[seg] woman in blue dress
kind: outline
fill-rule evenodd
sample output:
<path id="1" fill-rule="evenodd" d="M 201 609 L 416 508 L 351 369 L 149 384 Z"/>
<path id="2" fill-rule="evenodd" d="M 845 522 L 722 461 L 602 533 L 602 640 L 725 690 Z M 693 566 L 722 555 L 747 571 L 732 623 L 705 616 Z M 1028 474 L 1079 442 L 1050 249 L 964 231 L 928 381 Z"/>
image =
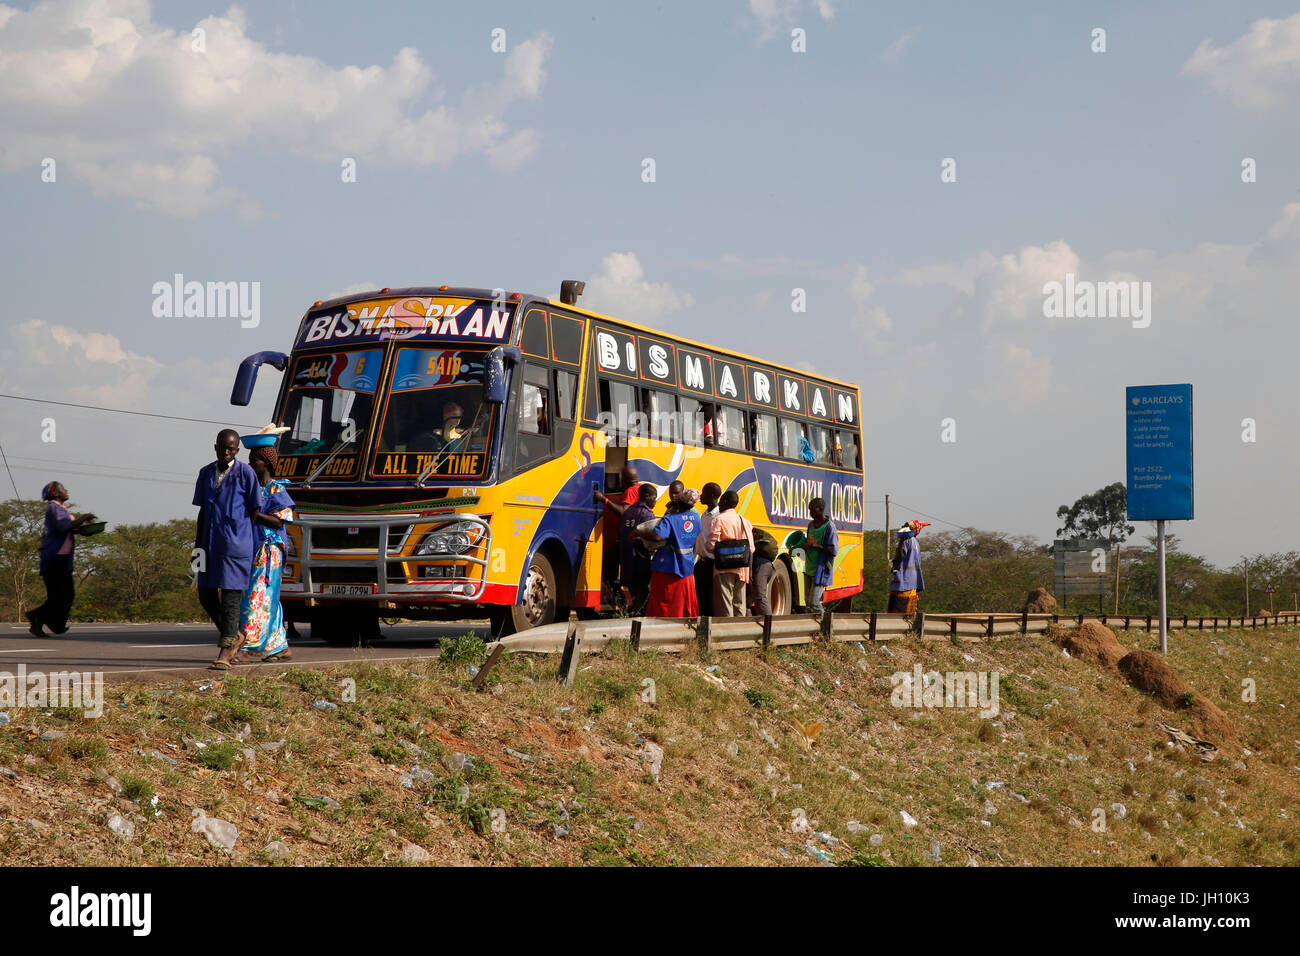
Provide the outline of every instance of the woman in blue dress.
<path id="1" fill-rule="evenodd" d="M 272 478 L 278 455 L 274 445 L 250 448 L 249 464 L 256 473 L 261 491 L 261 507 L 253 517 L 255 545 L 251 577 L 240 608 L 240 650 L 234 659 L 234 663 L 251 663 L 254 655 L 260 655 L 262 661 L 280 661 L 293 659 L 288 643 L 280 598 L 280 587 L 285 560 L 287 539 L 284 524 L 293 520 L 293 501 L 286 492 L 287 481 Z"/>

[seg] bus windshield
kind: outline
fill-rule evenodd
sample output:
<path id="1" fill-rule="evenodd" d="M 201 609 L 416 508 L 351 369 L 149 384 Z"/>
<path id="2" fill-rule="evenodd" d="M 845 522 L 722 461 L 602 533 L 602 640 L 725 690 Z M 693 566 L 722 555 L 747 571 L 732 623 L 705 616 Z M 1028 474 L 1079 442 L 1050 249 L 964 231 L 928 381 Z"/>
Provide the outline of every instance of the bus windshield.
<path id="1" fill-rule="evenodd" d="M 290 431 L 280 440 L 281 455 L 307 456 L 324 456 L 351 444 L 349 459 L 354 465 L 357 451 L 363 446 L 372 408 L 377 376 L 381 368 L 383 354 L 381 348 L 298 357 L 293 369 L 288 398 L 281 420 L 290 426 Z"/>
<path id="2" fill-rule="evenodd" d="M 383 415 L 373 468 L 375 477 L 480 477 L 486 473 L 493 409 L 484 402 L 484 351 L 406 347 L 397 350 L 390 393 Z"/>

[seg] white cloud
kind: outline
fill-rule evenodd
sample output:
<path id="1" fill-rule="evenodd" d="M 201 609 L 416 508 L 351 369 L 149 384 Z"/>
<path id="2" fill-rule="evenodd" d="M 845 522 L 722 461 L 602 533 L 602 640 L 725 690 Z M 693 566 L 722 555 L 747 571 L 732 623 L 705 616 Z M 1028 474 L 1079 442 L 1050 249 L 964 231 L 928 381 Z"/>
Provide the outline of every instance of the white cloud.
<path id="1" fill-rule="evenodd" d="M 537 152 L 539 133 L 530 129 L 511 130 L 503 116 L 512 105 L 539 97 L 553 41 L 545 32 L 516 45 L 504 59 L 499 80 L 463 90 L 459 106 L 447 105 L 430 69 L 413 46 L 398 49 L 389 65 L 333 67 L 314 57 L 273 51 L 250 34 L 248 18 L 238 6 L 199 21 L 206 49 L 195 52 L 190 34 L 155 23 L 145 0 L 42 0 L 26 12 L 0 7 L 0 124 L 6 136 L 0 171 L 36 166 L 47 155 L 59 161 L 60 171 L 89 183 L 97 192 L 126 197 L 172 216 L 189 216 L 236 203 L 244 216 L 256 215 L 256 205 L 238 185 L 222 184 L 218 158 L 248 148 L 338 164 L 345 156 L 370 163 L 418 166 L 444 165 L 469 155 L 484 155 L 498 169 L 511 169 Z"/>
<path id="2" fill-rule="evenodd" d="M 1265 18 L 1253 22 L 1247 33 L 1224 47 L 1215 47 L 1208 39 L 1202 42 L 1182 67 L 1182 73 L 1205 78 L 1216 91 L 1229 97 L 1237 107 L 1258 110 L 1269 110 L 1295 101 L 1300 92 L 1300 12 L 1282 20 Z"/>
<path id="3" fill-rule="evenodd" d="M 749 12 L 759 32 L 759 43 L 765 43 L 779 35 L 788 34 L 790 29 L 798 25 L 805 6 L 809 7 L 825 21 L 833 20 L 835 13 L 831 0 L 814 0 L 806 5 L 803 0 L 749 0 Z"/>
<path id="4" fill-rule="evenodd" d="M 881 337 L 892 329 L 893 322 L 886 309 L 872 302 L 875 289 L 869 278 L 869 272 L 865 266 L 857 265 L 849 282 L 848 293 L 855 307 L 854 323 L 857 330 L 877 352 L 881 351 L 884 345 Z"/>
<path id="5" fill-rule="evenodd" d="M 613 252 L 602 260 L 600 272 L 587 282 L 582 302 L 583 306 L 636 322 L 654 325 L 662 325 L 657 320 L 664 315 L 690 307 L 695 302 L 691 293 L 679 292 L 666 282 L 656 283 L 645 280 L 645 271 L 634 252 Z"/>
<path id="6" fill-rule="evenodd" d="M 378 290 L 382 287 L 373 283 L 360 282 L 349 284 L 341 289 L 328 293 L 321 298 L 321 301 L 326 301 L 346 296 Z"/>
<path id="7" fill-rule="evenodd" d="M 920 31 L 920 26 L 912 26 L 903 32 L 881 55 L 881 59 L 887 62 L 896 62 L 903 58 L 912 41 Z"/>

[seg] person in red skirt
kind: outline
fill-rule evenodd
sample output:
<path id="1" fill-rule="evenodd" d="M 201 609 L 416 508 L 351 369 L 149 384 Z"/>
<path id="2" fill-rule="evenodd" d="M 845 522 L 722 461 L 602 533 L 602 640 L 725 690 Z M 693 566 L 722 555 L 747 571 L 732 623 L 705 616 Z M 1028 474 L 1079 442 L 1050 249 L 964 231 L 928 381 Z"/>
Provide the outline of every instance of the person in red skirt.
<path id="1" fill-rule="evenodd" d="M 670 501 L 665 516 L 655 524 L 652 533 L 642 535 L 652 542 L 663 541 L 652 554 L 650 592 L 647 613 L 653 617 L 686 618 L 698 616 L 699 611 L 694 579 L 695 543 L 700 531 L 700 517 L 693 508 L 699 494 L 692 489 L 686 489 L 678 479 L 669 486 Z"/>

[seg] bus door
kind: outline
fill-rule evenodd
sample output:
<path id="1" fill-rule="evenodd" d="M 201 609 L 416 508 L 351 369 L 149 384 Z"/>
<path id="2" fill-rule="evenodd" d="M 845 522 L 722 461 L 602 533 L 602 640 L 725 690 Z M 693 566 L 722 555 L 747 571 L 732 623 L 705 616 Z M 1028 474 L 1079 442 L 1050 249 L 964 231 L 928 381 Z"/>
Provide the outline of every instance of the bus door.
<path id="1" fill-rule="evenodd" d="M 629 456 L 629 432 L 635 428 L 633 417 L 637 411 L 636 390 L 631 384 L 603 379 L 600 383 L 600 407 L 613 427 L 605 434 L 602 491 L 612 501 L 622 503 L 625 493 L 622 473 Z M 613 508 L 603 507 L 604 514 L 598 526 L 602 559 L 602 604 L 610 605 L 618 595 L 619 555 L 618 535 L 621 517 Z"/>

